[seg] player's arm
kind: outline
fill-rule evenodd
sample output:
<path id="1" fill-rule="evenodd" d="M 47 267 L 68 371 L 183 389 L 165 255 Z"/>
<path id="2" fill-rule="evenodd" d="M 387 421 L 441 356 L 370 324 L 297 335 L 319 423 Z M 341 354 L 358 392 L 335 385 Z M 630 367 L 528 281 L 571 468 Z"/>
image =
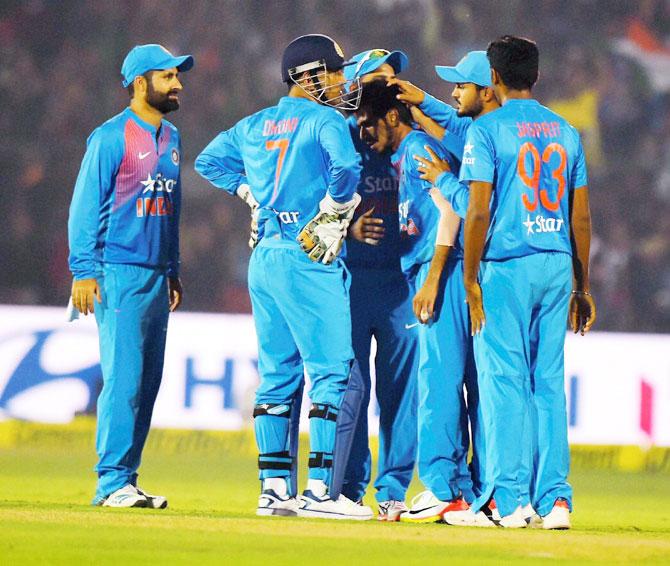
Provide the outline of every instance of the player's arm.
<path id="1" fill-rule="evenodd" d="M 236 195 L 239 187 L 246 182 L 244 163 L 240 152 L 237 125 L 232 129 L 222 132 L 211 141 L 196 158 L 194 168 L 198 173 L 216 187 L 226 191 L 232 195 Z"/>
<path id="2" fill-rule="evenodd" d="M 339 253 L 355 210 L 361 199 L 356 190 L 360 177 L 361 169 L 360 158 L 355 149 L 346 122 L 340 114 L 331 114 L 329 119 L 322 124 L 319 131 L 319 141 L 327 156 L 329 179 L 329 183 L 326 195 L 319 204 L 319 213 L 304 226 L 297 238 L 302 248 L 313 261 L 329 264 L 333 262 Z"/>
<path id="3" fill-rule="evenodd" d="M 438 190 L 434 188 L 432 180 L 428 179 L 421 168 L 421 164 L 431 159 L 443 161 L 436 152 L 444 149 L 433 142 L 433 146 L 429 144 L 422 146 L 418 145 L 407 147 L 413 158 L 407 172 L 408 176 L 415 177 L 414 182 L 418 181 L 429 194 L 440 214 L 437 230 L 435 251 L 429 267 L 429 272 L 424 283 L 413 298 L 413 308 L 419 322 L 426 323 L 433 315 L 435 302 L 438 294 L 440 279 L 450 251 L 456 240 L 460 224 L 460 220 L 446 200 Z"/>
<path id="4" fill-rule="evenodd" d="M 360 157 L 355 149 L 345 120 L 339 114 L 323 123 L 319 131 L 319 140 L 327 155 L 329 179 L 328 194 L 337 203 L 342 204 L 351 202 L 355 194 L 362 170 Z"/>
<path id="5" fill-rule="evenodd" d="M 258 244 L 258 202 L 254 196 L 247 182 L 244 164 L 240 149 L 240 134 L 238 130 L 242 127 L 239 122 L 234 128 L 221 133 L 209 143 L 196 159 L 194 166 L 196 171 L 214 186 L 240 198 L 250 207 L 251 214 L 249 247 L 253 249 Z"/>
<path id="6" fill-rule="evenodd" d="M 72 292 L 72 302 L 74 307 L 84 315 L 94 312 L 94 298 L 101 302 L 101 292 L 96 276 L 96 249 L 100 220 L 101 204 L 111 189 L 112 180 L 121 162 L 123 154 L 123 141 L 113 132 L 108 132 L 100 128 L 92 133 L 87 142 L 87 147 L 76 182 L 69 211 L 68 228 L 70 270 L 73 275 Z"/>
<path id="7" fill-rule="evenodd" d="M 450 251 L 453 247 L 457 237 L 460 224 L 460 220 L 439 190 L 432 188 L 429 193 L 440 213 L 440 217 L 437 232 L 435 249 L 424 284 L 418 291 L 413 300 L 413 308 L 418 320 L 422 323 L 426 323 L 434 315 L 434 307 L 439 290 L 439 286 L 443 271 L 448 259 Z"/>
<path id="8" fill-rule="evenodd" d="M 469 184 L 469 199 L 464 229 L 464 283 L 471 321 L 471 332 L 473 336 L 482 330 L 485 323 L 485 313 L 481 288 L 478 282 L 479 267 L 483 254 L 490 222 L 490 203 L 492 195 L 495 170 L 495 156 L 494 147 L 489 133 L 475 123 L 469 128 L 466 140 L 473 147 L 473 154 L 468 163 L 463 162 L 460 173 L 460 181 Z"/>
<path id="9" fill-rule="evenodd" d="M 591 220 L 585 159 L 583 149 L 580 142 L 578 155 L 572 177 L 574 189 L 570 191 L 570 229 L 573 264 L 573 291 L 571 295 L 569 314 L 570 324 L 575 333 L 579 332 L 583 335 L 590 330 L 596 319 L 596 306 L 593 298 L 590 293 L 589 270 L 589 264 L 591 233 Z"/>
<path id="10" fill-rule="evenodd" d="M 490 221 L 490 213 L 489 208 L 492 192 L 492 183 L 478 181 L 472 181 L 469 186 L 470 195 L 464 230 L 464 284 L 466 292 L 466 299 L 469 305 L 473 336 L 482 330 L 485 322 L 482 293 L 478 281 L 478 275 L 480 263 L 483 253 Z"/>
<path id="11" fill-rule="evenodd" d="M 410 110 L 414 121 L 427 133 L 436 140 L 442 140 L 446 131 L 446 130 L 435 121 L 424 113 L 418 106 L 410 106 Z"/>
<path id="12" fill-rule="evenodd" d="M 459 117 L 455 108 L 445 102 L 438 99 L 409 82 L 397 78 L 389 79 L 388 84 L 396 84 L 400 89 L 399 100 L 413 106 L 417 106 L 419 110 L 437 123 L 441 127 L 463 139 L 472 121 L 470 117 Z"/>
<path id="13" fill-rule="evenodd" d="M 167 270 L 168 284 L 169 304 L 170 312 L 174 311 L 181 305 L 183 294 L 183 290 L 181 281 L 179 277 L 180 261 L 180 237 L 179 230 L 181 210 L 181 173 L 180 171 L 177 180 L 176 188 L 173 192 L 171 223 L 171 228 L 169 240 L 168 268 Z M 182 155 L 181 144 L 179 145 L 179 154 Z"/>

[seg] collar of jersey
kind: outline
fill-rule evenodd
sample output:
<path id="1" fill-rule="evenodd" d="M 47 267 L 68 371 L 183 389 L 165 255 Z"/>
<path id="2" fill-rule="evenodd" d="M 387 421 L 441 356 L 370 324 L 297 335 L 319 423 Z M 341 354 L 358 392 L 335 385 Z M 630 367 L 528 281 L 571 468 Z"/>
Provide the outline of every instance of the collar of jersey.
<path id="1" fill-rule="evenodd" d="M 141 127 L 155 135 L 158 129 L 152 125 L 147 122 L 143 120 L 129 107 L 125 108 L 125 113 L 141 126 Z M 162 125 L 162 120 L 161 123 Z"/>
<path id="2" fill-rule="evenodd" d="M 540 103 L 535 99 L 519 99 L 515 98 L 513 99 L 508 99 L 503 106 L 507 106 L 511 104 L 516 105 L 527 104 L 531 104 L 536 105 Z"/>
<path id="3" fill-rule="evenodd" d="M 397 162 L 402 158 L 405 151 L 406 146 L 410 138 L 417 133 L 417 130 L 413 130 L 409 132 L 401 142 L 396 151 L 392 155 L 392 161 Z"/>
<path id="4" fill-rule="evenodd" d="M 301 103 L 314 103 L 319 104 L 314 100 L 301 97 L 288 96 L 289 95 L 281 97 L 281 101 L 287 101 Z"/>

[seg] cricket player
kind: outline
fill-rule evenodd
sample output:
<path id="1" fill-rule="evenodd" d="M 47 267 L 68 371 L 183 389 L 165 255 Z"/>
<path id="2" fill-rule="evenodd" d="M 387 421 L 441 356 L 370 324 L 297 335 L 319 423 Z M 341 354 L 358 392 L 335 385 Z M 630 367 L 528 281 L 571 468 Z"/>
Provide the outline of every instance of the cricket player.
<path id="1" fill-rule="evenodd" d="M 196 159 L 195 169 L 216 187 L 241 196 L 252 205 L 257 225 L 256 244 L 250 260 L 248 282 L 259 345 L 260 384 L 256 393 L 255 430 L 259 453 L 259 474 L 262 486 L 256 514 L 363 520 L 372 518 L 372 510 L 339 494 L 363 395 L 360 375 L 349 376 L 359 372 L 352 350 L 348 271 L 338 255 L 359 198 L 356 191 L 361 169 L 345 120 L 336 108 L 355 110 L 360 92 L 346 92 L 343 68 L 346 62 L 340 46 L 326 35 L 303 35 L 289 44 L 282 58 L 282 78 L 289 91 L 276 105 L 249 116 L 215 138 Z M 297 498 L 296 465 L 299 414 L 305 370 L 311 382 L 309 477 L 306 490 Z"/>
<path id="2" fill-rule="evenodd" d="M 368 438 L 367 408 L 370 400 L 370 367 L 371 337 L 375 337 L 376 347 L 375 359 L 376 393 L 379 405 L 379 439 L 378 468 L 375 484 L 379 521 L 397 521 L 406 507 L 404 501 L 413 474 L 416 452 L 417 433 L 416 398 L 416 367 L 418 360 L 418 324 L 413 320 L 410 289 L 400 267 L 400 235 L 398 217 L 398 179 L 388 153 L 377 153 L 362 141 L 355 116 L 351 115 L 347 120 L 354 145 L 361 158 L 363 169 L 357 190 L 362 199 L 350 228 L 345 261 L 351 273 L 351 306 L 353 349 L 364 379 L 365 395 L 342 492 L 354 501 L 361 500 L 370 481 L 371 461 Z M 403 52 L 374 49 L 361 52 L 351 58 L 352 64 L 345 67 L 345 76 L 349 82 L 360 78 L 363 85 L 380 78 L 390 78 L 408 68 L 408 58 Z"/>
<path id="3" fill-rule="evenodd" d="M 471 319 L 485 428 L 487 473 L 484 491 L 473 505 L 474 512 L 484 507 L 493 495 L 506 527 L 525 527 L 518 471 L 523 468 L 524 449 L 519 440 L 524 438 L 531 403 L 534 407 L 537 422 L 532 428 L 538 450 L 535 475 L 532 488 L 532 502 L 547 529 L 570 529 L 569 513 L 572 508 L 572 490 L 567 481 L 569 462 L 564 384 L 563 351 L 568 314 L 574 331 L 588 332 L 595 320 L 596 308 L 589 291 L 590 218 L 586 166 L 579 134 L 570 124 L 532 98 L 532 89 L 538 77 L 539 55 L 535 42 L 514 36 L 504 36 L 490 43 L 486 52 L 492 69 L 493 88 L 503 107 L 476 120 L 466 134 L 467 157 L 463 162 L 459 178 L 469 184 L 470 195 L 465 227 L 464 281 Z"/>
<path id="4" fill-rule="evenodd" d="M 167 498 L 149 494 L 137 487 L 137 473 L 162 375 L 168 316 L 182 301 L 182 289 L 179 277 L 179 221 L 181 196 L 180 173 L 181 146 L 178 129 L 163 117 L 179 108 L 179 94 L 182 88 L 178 73 L 188 71 L 194 64 L 190 54 L 176 57 L 159 44 L 135 46 L 127 55 L 122 65 L 123 86 L 128 88 L 131 98 L 129 107 L 97 128 L 90 136 L 74 190 L 68 225 L 70 251 L 69 266 L 73 275 L 72 300 L 74 307 L 83 314 L 94 313 L 98 325 L 101 362 L 104 383 L 97 405 L 97 488 L 93 504 L 114 507 L 166 508 Z"/>
<path id="5" fill-rule="evenodd" d="M 470 508 L 464 498 L 474 499 L 466 458 L 468 449 L 467 424 L 463 394 L 463 379 L 466 351 L 451 335 L 445 334 L 462 313 L 449 307 L 450 301 L 445 300 L 445 307 L 430 326 L 421 326 L 419 330 L 418 407 L 418 460 L 419 476 L 427 490 L 415 497 L 409 510 L 401 514 L 400 521 L 432 522 L 442 520 L 448 523 L 460 524 L 460 517 Z M 401 267 L 407 278 L 421 287 L 434 252 L 440 213 L 430 194 L 431 184 L 421 179 L 417 168 L 416 155 L 427 157 L 426 145 L 438 155 L 446 157 L 455 168 L 458 162 L 441 145 L 424 132 L 414 129 L 409 109 L 397 99 L 399 87 L 387 87 L 385 80 L 373 82 L 365 87 L 357 117 L 362 139 L 379 153 L 389 152 L 399 180 L 399 218 L 402 237 Z M 454 246 L 455 232 L 449 241 L 439 241 L 445 245 Z M 455 288 L 461 280 L 454 276 Z"/>

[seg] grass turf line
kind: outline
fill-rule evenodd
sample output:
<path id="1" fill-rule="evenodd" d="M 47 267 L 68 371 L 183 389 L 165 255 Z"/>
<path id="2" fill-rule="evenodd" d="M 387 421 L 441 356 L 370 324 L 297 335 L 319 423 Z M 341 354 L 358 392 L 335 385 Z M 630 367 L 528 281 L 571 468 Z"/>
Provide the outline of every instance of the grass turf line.
<path id="1" fill-rule="evenodd" d="M 472 529 L 433 525 L 382 524 L 375 521 L 363 523 L 277 518 L 257 518 L 254 513 L 259 488 L 255 457 L 240 449 L 231 454 L 201 451 L 185 455 L 150 444 L 145 454 L 140 484 L 152 492 L 167 495 L 171 506 L 165 511 L 135 509 L 127 510 L 94 508 L 89 505 L 96 479 L 91 471 L 95 461 L 93 446 L 75 442 L 64 448 L 41 443 L 0 448 L 0 564 L 76 564 L 181 563 L 220 564 L 234 561 L 240 564 L 339 564 L 414 563 L 419 561 L 504 562 L 520 559 L 534 563 L 560 560 L 578 562 L 670 562 L 670 478 L 667 474 L 577 470 L 572 474 L 576 511 L 571 532 L 507 531 L 500 529 Z M 421 488 L 415 480 L 412 495 Z M 374 498 L 368 495 L 367 504 L 374 504 Z"/>

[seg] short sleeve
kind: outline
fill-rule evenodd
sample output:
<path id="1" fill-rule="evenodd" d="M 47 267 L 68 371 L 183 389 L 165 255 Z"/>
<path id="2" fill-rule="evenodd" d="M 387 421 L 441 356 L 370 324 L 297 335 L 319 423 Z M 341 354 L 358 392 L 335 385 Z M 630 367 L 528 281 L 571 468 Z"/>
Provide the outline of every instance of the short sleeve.
<path id="1" fill-rule="evenodd" d="M 576 158 L 572 173 L 572 180 L 570 188 L 571 190 L 588 185 L 587 167 L 586 166 L 585 156 L 582 144 L 580 139 L 578 139 L 577 152 Z"/>
<path id="2" fill-rule="evenodd" d="M 463 182 L 476 181 L 480 181 L 492 183 L 494 179 L 495 169 L 495 152 L 490 132 L 476 122 L 474 122 L 468 130 L 463 151 L 463 158 L 460 171 L 460 180 Z"/>

